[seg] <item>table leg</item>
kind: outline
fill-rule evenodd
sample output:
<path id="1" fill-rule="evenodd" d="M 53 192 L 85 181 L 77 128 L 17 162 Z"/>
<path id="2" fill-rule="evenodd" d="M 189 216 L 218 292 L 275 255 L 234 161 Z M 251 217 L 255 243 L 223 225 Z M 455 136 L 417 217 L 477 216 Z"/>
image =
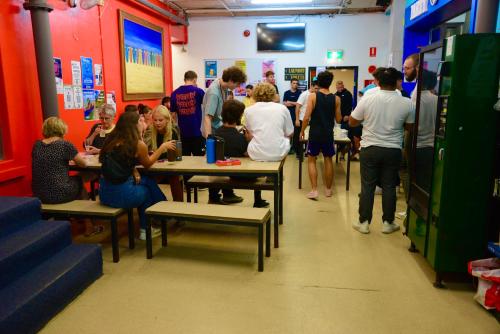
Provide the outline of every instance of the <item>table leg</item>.
<path id="1" fill-rule="evenodd" d="M 258 227 L 258 271 L 261 272 L 264 270 L 263 257 L 263 227 L 264 226 L 260 225 Z"/>
<path id="2" fill-rule="evenodd" d="M 279 185 L 279 176 L 280 175 L 276 174 L 273 176 L 274 186 L 274 208 L 273 212 L 274 218 L 273 216 L 274 234 L 274 246 L 275 248 L 279 248 L 279 231 L 278 227 L 279 221 L 279 190 L 280 192 Z"/>
<path id="3" fill-rule="evenodd" d="M 349 191 L 350 175 L 351 154 L 351 143 L 348 144 L 347 157 L 347 164 L 346 181 L 346 191 Z"/>
<path id="4" fill-rule="evenodd" d="M 188 186 L 186 186 L 186 194 L 187 198 L 186 199 L 188 203 L 191 203 L 191 188 Z"/>
<path id="5" fill-rule="evenodd" d="M 114 216 L 111 220 L 111 228 L 112 244 L 113 262 L 115 262 L 115 263 L 119 262 L 119 248 L 118 237 L 117 220 Z"/>
<path id="6" fill-rule="evenodd" d="M 161 219 L 161 226 L 162 242 L 162 246 L 165 247 L 167 246 L 167 226 L 166 219 Z"/>
<path id="7" fill-rule="evenodd" d="M 151 225 L 151 217 L 148 216 L 147 218 L 146 227 L 146 245 L 147 255 L 147 259 L 151 259 L 153 257 L 152 252 L 152 244 Z"/>
<path id="8" fill-rule="evenodd" d="M 271 218 L 269 217 L 266 223 L 266 257 L 270 257 L 271 253 L 270 244 L 270 226 Z"/>
<path id="9" fill-rule="evenodd" d="M 304 152 L 304 142 L 300 142 L 298 146 L 299 148 L 299 182 L 298 189 L 302 189 L 302 167 Z"/>
<path id="10" fill-rule="evenodd" d="M 279 224 L 282 225 L 283 223 L 283 165 L 281 165 L 279 172 L 279 216 Z"/>

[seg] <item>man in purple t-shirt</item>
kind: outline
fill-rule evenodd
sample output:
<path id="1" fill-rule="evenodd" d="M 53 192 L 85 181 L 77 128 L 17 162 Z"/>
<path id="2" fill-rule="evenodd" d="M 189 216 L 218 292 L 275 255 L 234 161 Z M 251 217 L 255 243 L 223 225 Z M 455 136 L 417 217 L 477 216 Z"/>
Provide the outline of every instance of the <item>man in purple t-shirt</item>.
<path id="1" fill-rule="evenodd" d="M 184 85 L 176 89 L 171 96 L 171 113 L 175 113 L 174 117 L 177 117 L 182 143 L 182 154 L 186 156 L 194 155 L 195 156 L 204 156 L 205 140 L 200 130 L 203 116 L 201 107 L 204 95 L 204 91 L 196 86 L 197 74 L 193 71 L 187 71 L 184 75 Z"/>

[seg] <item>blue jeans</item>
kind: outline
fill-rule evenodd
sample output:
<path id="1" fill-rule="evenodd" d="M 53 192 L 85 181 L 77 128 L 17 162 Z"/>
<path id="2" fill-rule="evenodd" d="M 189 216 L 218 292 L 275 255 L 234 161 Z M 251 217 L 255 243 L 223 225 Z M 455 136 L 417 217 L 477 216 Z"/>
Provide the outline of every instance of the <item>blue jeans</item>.
<path id="1" fill-rule="evenodd" d="M 141 183 L 136 185 L 132 176 L 128 180 L 120 184 L 114 184 L 107 181 L 103 178 L 100 179 L 99 196 L 101 203 L 111 207 L 128 209 L 137 207 L 139 213 L 140 225 L 142 229 L 146 229 L 146 223 L 145 210 L 149 207 L 158 202 L 167 200 L 155 180 L 147 176 L 141 176 Z"/>

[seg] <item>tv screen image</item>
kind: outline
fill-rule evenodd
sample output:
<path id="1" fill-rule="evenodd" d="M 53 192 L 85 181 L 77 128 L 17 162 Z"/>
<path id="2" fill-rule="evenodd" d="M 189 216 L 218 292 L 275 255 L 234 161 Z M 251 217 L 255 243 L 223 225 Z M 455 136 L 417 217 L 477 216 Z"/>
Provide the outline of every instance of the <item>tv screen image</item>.
<path id="1" fill-rule="evenodd" d="M 305 23 L 298 23 L 295 22 L 291 23 L 257 23 L 257 51 L 263 51 L 288 52 L 305 52 Z"/>

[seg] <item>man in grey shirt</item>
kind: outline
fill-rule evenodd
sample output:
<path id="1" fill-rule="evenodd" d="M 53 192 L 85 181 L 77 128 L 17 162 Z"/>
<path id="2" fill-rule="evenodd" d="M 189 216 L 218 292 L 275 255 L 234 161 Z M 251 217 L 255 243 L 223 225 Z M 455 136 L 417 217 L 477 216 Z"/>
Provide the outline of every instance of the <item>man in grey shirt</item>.
<path id="1" fill-rule="evenodd" d="M 204 95 L 202 106 L 203 112 L 203 119 L 201 129 L 203 136 L 206 138 L 222 125 L 222 119 L 221 115 L 222 111 L 222 106 L 225 100 L 227 100 L 228 94 L 228 90 L 233 90 L 237 87 L 246 82 L 247 78 L 245 73 L 239 68 L 234 66 L 226 69 L 223 72 L 222 78 L 214 80 Z"/>

